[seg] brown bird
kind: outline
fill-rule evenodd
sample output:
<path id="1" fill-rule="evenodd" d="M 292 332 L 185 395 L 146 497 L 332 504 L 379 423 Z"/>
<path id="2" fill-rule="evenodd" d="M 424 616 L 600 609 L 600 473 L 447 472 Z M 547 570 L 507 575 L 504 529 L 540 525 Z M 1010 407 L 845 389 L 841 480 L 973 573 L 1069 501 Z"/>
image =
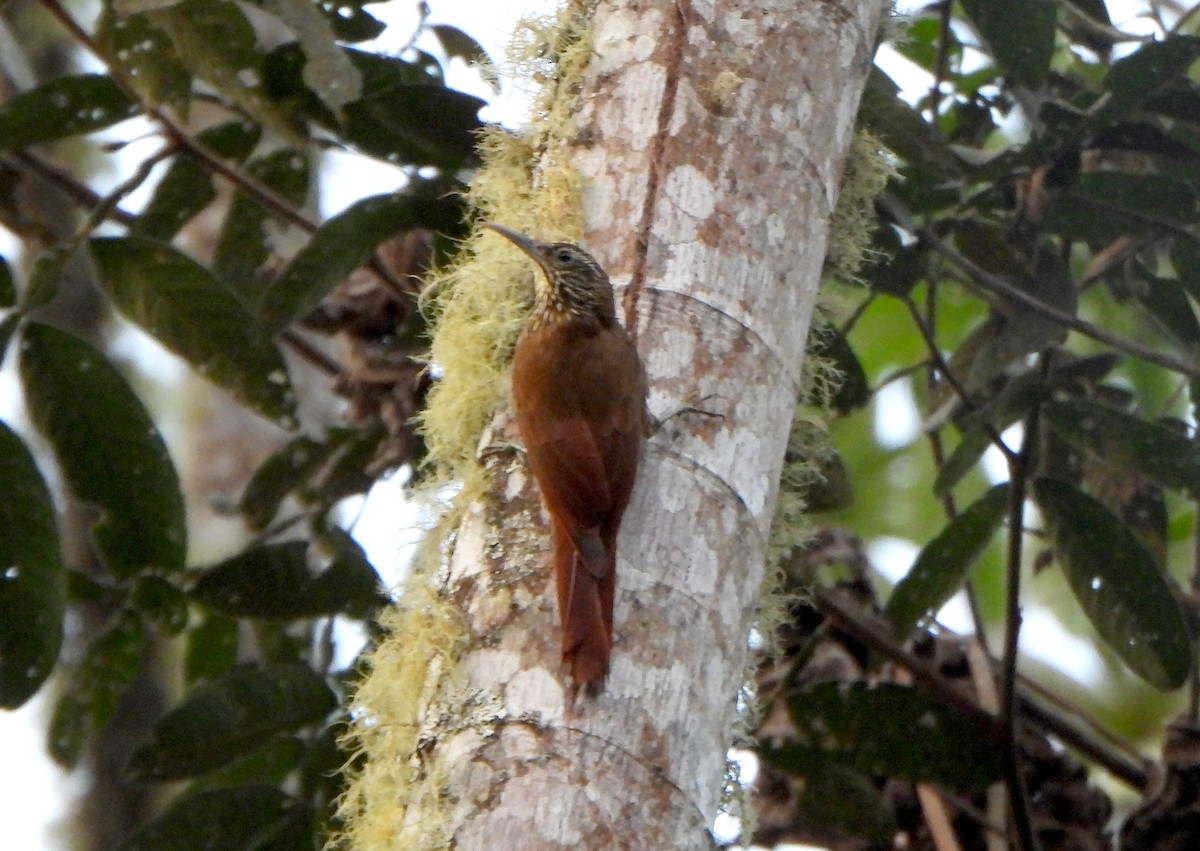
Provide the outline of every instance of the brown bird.
<path id="1" fill-rule="evenodd" d="M 510 240 L 538 264 L 545 276 L 538 276 L 533 314 L 516 345 L 512 367 L 512 395 L 517 425 L 526 447 L 527 459 L 551 519 L 556 584 L 562 631 L 562 656 L 578 686 L 599 686 L 607 674 L 612 645 L 617 533 L 632 491 L 647 423 L 645 374 L 633 340 L 616 320 L 613 290 L 605 271 L 584 249 L 570 243 L 541 243 L 496 224 L 485 225 Z"/>

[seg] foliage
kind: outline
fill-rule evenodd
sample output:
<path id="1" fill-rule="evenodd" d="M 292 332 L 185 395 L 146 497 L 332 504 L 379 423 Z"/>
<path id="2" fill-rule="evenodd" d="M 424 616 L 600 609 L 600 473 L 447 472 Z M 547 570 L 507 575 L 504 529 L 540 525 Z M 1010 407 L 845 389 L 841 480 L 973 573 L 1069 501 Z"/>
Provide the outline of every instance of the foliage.
<path id="1" fill-rule="evenodd" d="M 1200 267 L 1200 46 L 1194 10 L 1173 18 L 1152 3 L 1135 22 L 1114 24 L 1103 2 L 963 0 L 962 4 L 932 3 L 900 22 L 893 49 L 928 73 L 927 91 L 904 95 L 879 62 L 870 74 L 858 120 L 887 147 L 897 172 L 875 202 L 874 242 L 843 320 L 816 340 L 818 355 L 830 358 L 828 339 L 840 340 L 835 358 L 856 403 L 831 405 L 833 443 L 856 496 L 786 562 L 791 589 L 807 594 L 779 630 L 784 656 L 761 671 L 763 768 L 753 790 L 765 808 L 752 836 L 756 842 L 806 841 L 858 848 L 905 833 L 907 847 L 928 848 L 939 807 L 965 847 L 982 847 L 988 836 L 976 815 L 947 799 L 919 798 L 909 780 L 968 791 L 962 780 L 937 775 L 941 747 L 957 748 L 980 771 L 986 761 L 968 753 L 984 739 L 1022 768 L 1022 779 L 1004 778 L 1009 797 L 1027 803 L 992 815 L 1008 821 L 1009 846 L 1159 848 L 1144 837 L 1170 835 L 1179 848 L 1200 842 L 1172 813 L 1181 803 L 1151 789 L 1131 746 L 1073 732 L 1082 722 L 1044 709 L 1046 695 L 1014 680 L 1020 607 L 1049 609 L 1064 626 L 1100 646 L 1109 675 L 1101 681 L 1070 682 L 1071 666 L 1043 678 L 1101 719 L 1163 735 L 1165 712 L 1182 710 L 1178 691 L 1196 681 L 1195 640 L 1197 434 Z M 908 750 L 899 746 L 887 694 L 914 681 L 983 725 L 974 732 L 930 731 L 933 716 L 909 726 Z M 1148 797 L 1121 839 L 1105 832 L 1112 804 L 1078 765 L 1082 754 Z M 863 541 L 884 535 L 916 542 L 916 561 L 891 589 L 875 579 Z M 894 411 L 882 406 L 878 393 L 893 381 L 918 414 L 920 434 L 879 439 Z M 936 621 L 944 603 L 966 590 L 968 631 L 985 638 L 993 667 L 974 638 L 952 634 Z M 1044 663 L 1021 656 L 1021 674 L 1045 673 Z M 1194 703 L 1177 724 L 1186 731 L 1198 726 Z M 1167 744 L 1167 772 L 1186 770 Z M 970 801 L 984 811 L 982 776 Z M 1079 749 L 1050 757 L 1051 741 Z M 1146 687 L 1176 696 L 1148 702 Z M 907 761 L 916 752 L 925 756 L 916 773 Z M 821 511 L 816 492 L 803 495 Z"/>
<path id="2" fill-rule="evenodd" d="M 400 54 L 367 42 L 385 29 L 364 3 L 266 0 L 255 8 L 221 0 L 144 4 L 106 0 L 91 31 L 54 0 L 39 5 L 63 42 L 88 61 L 89 73 L 62 72 L 0 103 L 0 222 L 20 243 L 0 264 L 0 356 L 16 362 L 32 431 L 0 422 L 0 706 L 20 707 L 57 671 L 49 750 L 66 767 L 77 764 L 168 638 L 179 642 L 184 687 L 126 767 L 131 783 L 189 782 L 167 809 L 124 841 L 120 848 L 309 848 L 328 832 L 346 758 L 337 748 L 352 669 L 335 668 L 323 646 L 336 618 L 372 623 L 385 599 L 376 571 L 346 528 L 340 501 L 366 492 L 382 472 L 423 460 L 409 420 L 429 383 L 413 360 L 425 331 L 411 279 L 465 232 L 461 176 L 475 166 L 480 100 L 446 86 L 441 63 L 453 55 L 492 69 L 474 41 L 453 27 L 420 23 Z M 334 390 L 350 400 L 346 426 L 293 436 L 253 474 L 237 508 L 256 537 L 215 565 L 196 564 L 187 537 L 190 507 L 142 378 L 74 308 L 84 278 L 92 280 L 111 324 L 134 324 L 243 406 L 287 431 L 297 430 L 301 403 L 294 380 L 298 359 L 331 375 Z M 317 188 L 323 150 L 334 145 L 392 165 L 403 188 L 365 198 L 322 223 L 304 207 Z M 324 354 L 312 333 L 330 335 L 375 357 L 369 379 Z M 74 610 L 93 623 L 72 666 L 58 663 L 64 619 Z M 74 207 L 67 221 L 47 221 L 28 200 L 33 185 Z M 55 505 L 67 499 L 86 520 L 88 537 L 81 548 L 70 523 L 56 522 Z M 446 51 L 442 60 L 410 46 L 425 29 Z M 378 378 L 378 360 L 397 363 L 391 382 Z M 97 190 L 105 173 L 121 175 L 114 190 Z"/>

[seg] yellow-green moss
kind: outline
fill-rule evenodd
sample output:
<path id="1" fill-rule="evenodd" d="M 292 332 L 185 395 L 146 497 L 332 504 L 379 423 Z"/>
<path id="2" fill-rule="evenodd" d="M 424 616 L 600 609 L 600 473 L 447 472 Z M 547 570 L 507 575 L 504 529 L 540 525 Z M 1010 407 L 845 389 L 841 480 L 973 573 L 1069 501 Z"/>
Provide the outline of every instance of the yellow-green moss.
<path id="1" fill-rule="evenodd" d="M 367 658 L 368 671 L 352 699 L 352 725 L 342 744 L 358 756 L 339 808 L 340 832 L 329 841 L 332 847 L 365 851 L 443 848 L 451 841 L 450 811 L 455 802 L 445 799 L 442 761 L 422 759 L 422 744 L 464 728 L 485 730 L 497 716 L 493 698 L 467 688 L 455 673 L 468 636 L 461 615 L 437 583 L 463 509 L 483 493 L 487 484 L 477 457 L 488 421 L 507 401 L 510 352 L 528 313 L 533 290 L 529 260 L 496 234 L 476 231 L 462 246 L 453 265 L 434 271 L 421 304 L 431 322 L 431 365 L 439 374 L 419 422 L 428 448 L 429 477 L 436 485 L 455 481 L 460 487 L 453 504 L 427 539 L 395 604 L 380 616 L 386 635 Z M 487 130 L 478 143 L 482 161 L 465 199 L 474 215 L 546 239 L 578 239 L 582 229 L 579 180 L 566 162 L 582 75 L 591 52 L 588 28 L 592 4 L 571 0 L 559 16 L 521 23 L 515 39 L 513 78 L 537 80 L 541 86 L 529 127 L 523 131 Z"/>

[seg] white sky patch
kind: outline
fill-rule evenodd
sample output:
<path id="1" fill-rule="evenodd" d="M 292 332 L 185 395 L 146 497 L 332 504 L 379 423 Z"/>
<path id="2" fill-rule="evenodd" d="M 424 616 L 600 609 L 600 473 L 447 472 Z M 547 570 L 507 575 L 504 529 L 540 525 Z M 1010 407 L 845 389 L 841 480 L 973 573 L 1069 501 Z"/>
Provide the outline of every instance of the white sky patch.
<path id="1" fill-rule="evenodd" d="M 896 449 L 911 443 L 920 432 L 920 416 L 914 400 L 910 378 L 906 377 L 883 384 L 873 400 L 873 428 L 876 441 L 885 449 Z"/>
<path id="2" fill-rule="evenodd" d="M 867 546 L 869 560 L 878 573 L 894 584 L 904 577 L 911 568 L 920 550 L 918 546 L 910 540 L 889 536 L 881 536 L 870 541 Z"/>
<path id="3" fill-rule="evenodd" d="M 1021 651 L 1048 664 L 1082 685 L 1096 685 L 1104 679 L 1106 668 L 1105 663 L 1092 642 L 1067 630 L 1054 614 L 1040 607 L 1031 606 L 1023 610 L 1023 622 L 1020 640 Z"/>

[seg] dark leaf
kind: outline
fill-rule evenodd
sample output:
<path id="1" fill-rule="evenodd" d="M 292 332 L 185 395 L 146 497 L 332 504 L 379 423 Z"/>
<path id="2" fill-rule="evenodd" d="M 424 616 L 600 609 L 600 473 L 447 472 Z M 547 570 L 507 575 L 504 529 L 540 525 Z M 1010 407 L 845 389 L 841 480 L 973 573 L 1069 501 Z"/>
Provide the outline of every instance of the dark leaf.
<path id="1" fill-rule="evenodd" d="M 256 312 L 266 281 L 260 279 L 260 270 L 266 263 L 271 253 L 265 227 L 268 217 L 267 210 L 243 193 L 237 193 L 221 230 L 212 266 L 213 274 L 252 310 Z M 308 191 L 310 176 L 309 164 L 304 155 L 291 149 L 280 149 L 250 162 L 247 167 L 248 173 L 297 208 L 302 207 Z"/>
<path id="2" fill-rule="evenodd" d="M 0 308 L 11 308 L 16 302 L 16 290 L 10 265 L 5 257 L 0 256 Z"/>
<path id="3" fill-rule="evenodd" d="M 151 20 L 167 34 L 181 63 L 196 77 L 206 82 L 255 122 L 270 130 L 288 144 L 301 147 L 305 141 L 293 117 L 280 110 L 265 94 L 261 83 L 265 56 L 259 51 L 254 28 L 238 4 L 217 0 L 185 0 L 147 13 Z"/>
<path id="4" fill-rule="evenodd" d="M 66 578 L 60 555 L 53 502 L 29 450 L 18 436 L 0 421 L 0 567 L 0 664 L 0 707 L 10 709 L 20 706 L 39 689 L 56 663 L 63 635 Z"/>
<path id="5" fill-rule="evenodd" d="M 991 435 L 982 428 L 974 428 L 965 432 L 957 445 L 938 471 L 935 479 L 933 491 L 935 496 L 942 497 L 950 493 L 958 482 L 978 464 L 983 454 L 991 444 Z"/>
<path id="6" fill-rule="evenodd" d="M 155 624 L 167 634 L 176 635 L 183 631 L 188 621 L 188 602 L 185 594 L 176 586 L 162 577 L 154 575 L 148 575 L 137 578 L 130 600 L 132 605 L 147 621 Z"/>
<path id="7" fill-rule="evenodd" d="M 808 818 L 817 823 L 855 837 L 862 837 L 876 843 L 888 844 L 897 831 L 895 816 L 888 801 L 868 776 L 861 772 L 827 761 L 805 775 L 804 789 L 799 802 L 799 809 Z"/>
<path id="8" fill-rule="evenodd" d="M 436 166 L 451 173 L 474 159 L 476 134 L 483 125 L 476 114 L 485 102 L 473 96 L 444 87 L 421 66 L 400 59 L 348 48 L 345 52 L 363 77 L 363 97 L 346 105 L 342 122 L 302 82 L 306 58 L 294 42 L 274 51 L 268 61 L 266 71 L 267 88 L 272 97 L 327 128 L 341 133 L 345 139 L 366 153 L 389 162 Z"/>
<path id="9" fill-rule="evenodd" d="M 97 25 L 95 37 L 105 59 L 151 105 L 171 104 L 183 115 L 187 116 L 190 103 L 192 76 L 177 58 L 167 35 L 144 14 L 121 14 L 115 11 L 116 0 L 105 2 Z"/>
<path id="10" fill-rule="evenodd" d="M 105 128 L 136 115 L 140 110 L 107 75 L 86 74 L 59 78 L 26 92 L 10 97 L 0 105 L 0 151 L 12 150 Z"/>
<path id="11" fill-rule="evenodd" d="M 837 377 L 837 386 L 828 402 L 835 412 L 844 415 L 865 405 L 870 400 L 870 390 L 867 377 L 854 351 L 846 337 L 833 325 L 825 323 L 814 326 L 810 333 L 809 349 L 811 355 L 829 360 Z"/>
<path id="12" fill-rule="evenodd" d="M 480 44 L 471 37 L 458 28 L 446 25 L 433 25 L 428 28 L 438 39 L 447 58 L 459 58 L 477 67 L 481 75 L 496 94 L 500 94 L 499 77 L 495 65 Z"/>
<path id="13" fill-rule="evenodd" d="M 73 244 L 65 244 L 47 250 L 39 254 L 34 261 L 29 277 L 27 288 L 22 303 L 27 310 L 45 306 L 55 299 L 59 291 L 64 271 L 73 256 L 77 246 Z"/>
<path id="14" fill-rule="evenodd" d="M 297 541 L 262 545 L 228 559 L 205 571 L 192 588 L 193 597 L 204 605 L 232 616 L 285 619 L 306 618 L 343 612 L 360 612 L 375 605 L 379 599 L 378 578 L 353 541 L 339 537 L 337 553 L 328 568 L 316 575 L 308 565 L 307 542 Z"/>
<path id="15" fill-rule="evenodd" d="M 130 762 L 130 771 L 141 780 L 167 781 L 195 776 L 219 767 L 258 748 L 270 738 L 322 720 L 337 707 L 337 699 L 322 677 L 303 664 L 277 664 L 259 668 L 242 668 L 231 671 L 195 688 L 180 706 L 161 719 L 155 726 L 151 741 L 136 750 Z"/>
<path id="16" fill-rule="evenodd" d="M 169 571 L 182 569 L 186 553 L 186 524 L 178 478 L 159 432 L 134 392 L 111 364 L 86 342 L 50 326 L 31 322 L 24 330 L 19 372 L 31 420 L 50 443 L 64 478 L 78 500 L 98 512 L 91 531 L 102 562 L 119 578 L 154 569 Z"/>
<path id="17" fill-rule="evenodd" d="M 978 30 L 1006 75 L 1024 87 L 1035 90 L 1045 81 L 1053 54 L 1057 10 L 1055 0 L 963 0 L 963 8 Z"/>
<path id="18" fill-rule="evenodd" d="M 54 759 L 67 768 L 75 766 L 89 737 L 108 722 L 127 686 L 141 670 L 146 636 L 141 619 L 134 613 L 126 611 L 108 629 L 93 640 L 77 670 L 69 675 L 64 691 L 55 708 L 49 731 L 49 750 Z"/>
<path id="19" fill-rule="evenodd" d="M 1064 440 L 1092 454 L 1105 463 L 1139 474 L 1165 487 L 1184 490 L 1193 499 L 1200 499 L 1200 447 L 1186 435 L 1160 424 L 1147 421 L 1092 401 L 1079 399 L 1049 402 L 1043 409 L 1043 417 Z"/>
<path id="20" fill-rule="evenodd" d="M 273 786 L 255 785 L 244 787 L 204 791 L 177 799 L 164 813 L 138 830 L 117 847 L 116 851 L 273 851 L 301 851 L 312 847 L 312 814 L 309 808 Z"/>
<path id="21" fill-rule="evenodd" d="M 803 755 L 803 751 L 819 751 L 848 768 L 900 779 L 940 783 L 962 790 L 983 789 L 1000 776 L 1001 766 L 997 744 L 975 721 L 928 692 L 906 686 L 885 683 L 871 687 L 861 681 L 846 687 L 829 681 L 800 691 L 788 700 L 789 711 L 798 731 L 799 743 L 778 748 L 776 764 L 785 767 L 787 758 Z"/>
<path id="22" fill-rule="evenodd" d="M 897 585 L 888 601 L 885 612 L 899 635 L 905 635 L 926 612 L 936 612 L 963 584 L 971 566 L 987 548 L 1005 515 L 1008 502 L 1009 485 L 1001 484 L 995 486 L 965 510 L 923 548 L 911 570 Z"/>
<path id="23" fill-rule="evenodd" d="M 217 196 L 209 169 L 190 155 L 184 153 L 177 156 L 159 184 L 146 208 L 131 228 L 131 233 L 165 242 L 174 237 L 186 222 L 207 206 Z M 210 151 L 226 159 L 240 161 L 249 155 L 261 137 L 261 130 L 256 125 L 246 122 L 231 122 L 207 130 L 199 134 L 198 141 Z"/>
<path id="24" fill-rule="evenodd" d="M 235 787 L 259 783 L 282 784 L 298 767 L 306 752 L 304 742 L 296 736 L 278 736 L 270 739 L 262 746 L 195 781 L 192 788 Z M 340 767 L 334 767 L 335 773 Z"/>
<path id="25" fill-rule="evenodd" d="M 318 0 L 318 8 L 331 20 L 338 40 L 351 43 L 373 39 L 379 35 L 386 29 L 386 25 L 365 11 L 363 7 L 378 0 Z"/>
<path id="26" fill-rule="evenodd" d="M 272 328 L 281 329 L 310 311 L 339 283 L 369 260 L 378 245 L 391 236 L 418 227 L 428 227 L 435 230 L 454 229 L 460 208 L 457 202 L 444 196 L 445 184 L 431 182 L 415 182 L 410 190 L 400 193 L 372 196 L 356 203 L 342 213 L 325 222 L 266 291 L 263 300 L 263 318 Z"/>
<path id="27" fill-rule="evenodd" d="M 233 668 L 236 662 L 239 644 L 237 620 L 218 613 L 211 612 L 206 614 L 201 622 L 188 632 L 186 650 L 184 658 L 184 673 L 186 685 L 191 686 L 202 680 L 213 679 Z"/>
<path id="28" fill-rule="evenodd" d="M 325 462 L 337 446 L 332 440 L 321 442 L 304 434 L 293 439 L 262 463 L 248 483 L 238 506 L 247 524 L 254 530 L 262 530 L 273 520 L 287 496 L 305 483 Z"/>
<path id="29" fill-rule="evenodd" d="M 1047 229 L 1066 238 L 1102 242 L 1107 242 L 1121 236 L 1183 229 L 1200 218 L 1195 190 L 1186 183 L 1165 175 L 1118 172 L 1093 172 L 1081 175 L 1069 192 L 1056 199 L 1047 212 L 1045 223 Z"/>
<path id="30" fill-rule="evenodd" d="M 1103 82 L 1111 97 L 1096 120 L 1107 120 L 1153 97 L 1181 77 L 1185 77 L 1190 66 L 1200 57 L 1200 38 L 1191 35 L 1171 34 L 1165 40 L 1148 42 L 1130 55 L 1113 64 Z"/>
<path id="31" fill-rule="evenodd" d="M 1098 634 L 1137 675 L 1156 688 L 1173 691 L 1185 682 L 1191 668 L 1191 640 L 1187 621 L 1170 582 L 1152 556 L 1131 532 L 1098 501 L 1058 479 L 1041 478 L 1034 482 L 1034 495 L 1044 516 L 1057 559 L 1062 566 L 1071 588 Z"/>
<path id="32" fill-rule="evenodd" d="M 295 399 L 284 360 L 270 335 L 257 326 L 242 305 L 203 267 L 168 245 L 133 236 L 121 238 L 94 238 L 88 243 L 100 283 L 121 312 L 191 364 L 204 376 L 217 383 L 273 421 L 286 427 L 293 423 Z"/>
<path id="33" fill-rule="evenodd" d="M 1180 281 L 1151 274 L 1139 264 L 1134 266 L 1137 277 L 1134 295 L 1138 303 L 1175 339 L 1186 346 L 1194 346 L 1200 342 L 1200 327 L 1191 303 L 1184 291 Z"/>
<path id="34" fill-rule="evenodd" d="M 941 181 L 960 175 L 963 168 L 941 134 L 929 125 L 917 110 L 899 96 L 899 88 L 880 68 L 872 66 L 863 94 L 860 109 L 861 120 L 881 137 L 887 146 L 906 162 L 913 173 L 929 180 Z"/>

